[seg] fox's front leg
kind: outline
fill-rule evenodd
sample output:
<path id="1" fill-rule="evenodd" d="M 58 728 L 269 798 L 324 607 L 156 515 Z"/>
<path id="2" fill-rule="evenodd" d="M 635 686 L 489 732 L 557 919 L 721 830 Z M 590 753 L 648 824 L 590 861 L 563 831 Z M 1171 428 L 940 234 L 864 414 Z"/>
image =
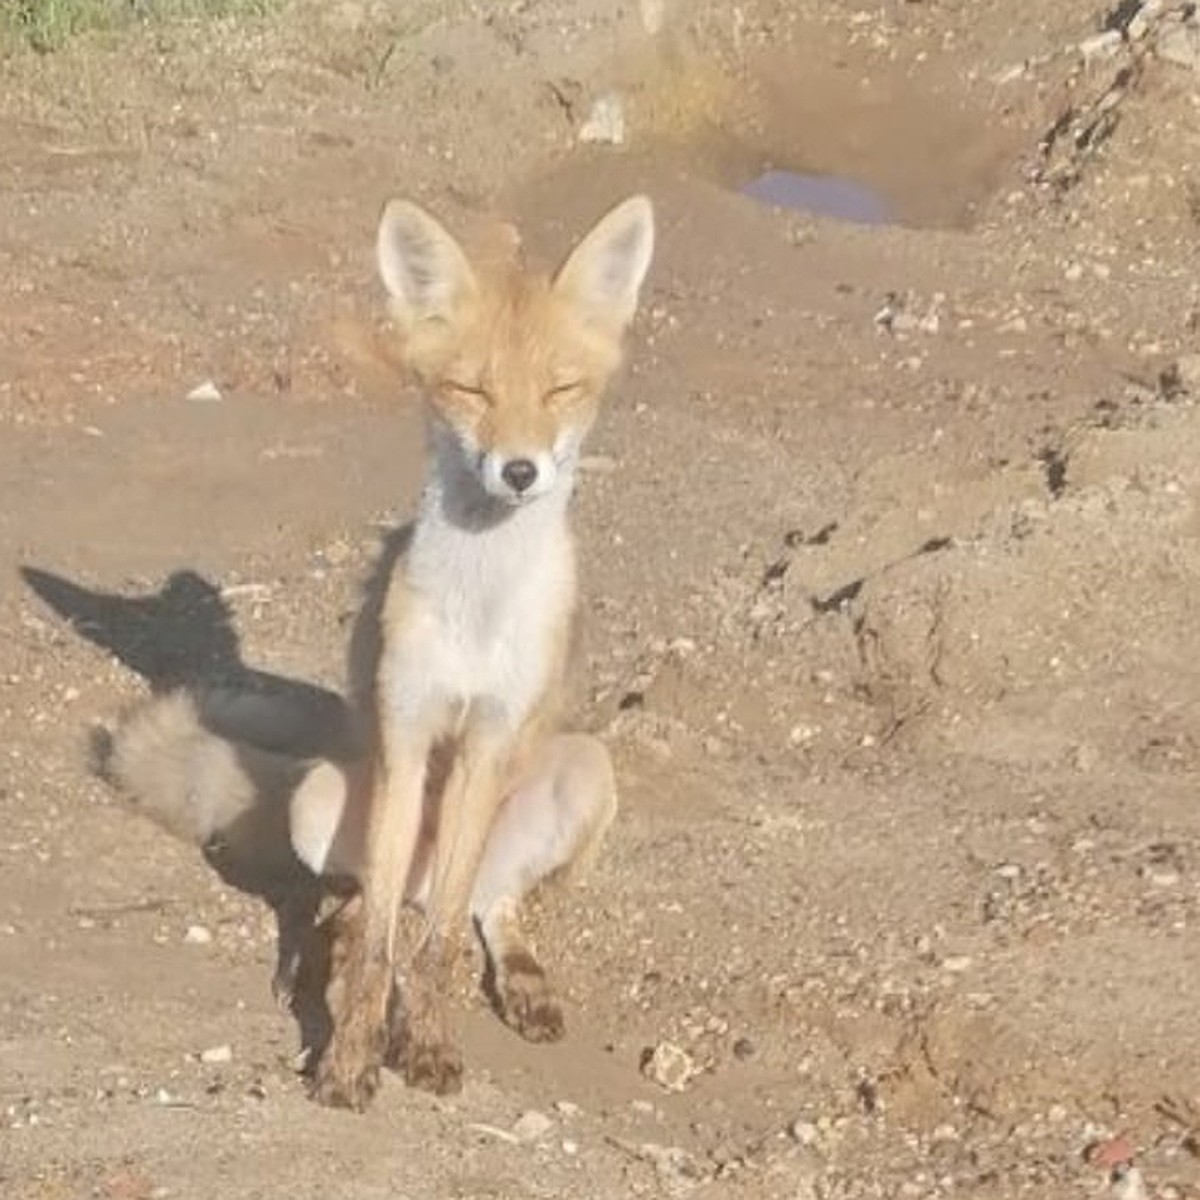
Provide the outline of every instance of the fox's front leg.
<path id="1" fill-rule="evenodd" d="M 345 968 L 336 996 L 331 999 L 333 1032 L 316 1069 L 312 1094 L 320 1103 L 361 1111 L 375 1094 L 387 1042 L 389 1009 L 393 986 L 395 929 L 420 828 L 428 748 L 423 742 L 391 739 L 375 771 L 362 877 L 362 914 L 349 936 Z"/>
<path id="2" fill-rule="evenodd" d="M 470 896 L 489 833 L 502 798 L 514 738 L 495 724 L 476 721 L 467 729 L 443 794 L 426 908 L 425 930 L 406 983 L 406 1032 L 404 1062 L 408 1084 L 439 1093 L 455 1091 L 461 1086 L 462 1060 L 449 1031 L 448 1010 L 451 968 L 466 927 Z"/>

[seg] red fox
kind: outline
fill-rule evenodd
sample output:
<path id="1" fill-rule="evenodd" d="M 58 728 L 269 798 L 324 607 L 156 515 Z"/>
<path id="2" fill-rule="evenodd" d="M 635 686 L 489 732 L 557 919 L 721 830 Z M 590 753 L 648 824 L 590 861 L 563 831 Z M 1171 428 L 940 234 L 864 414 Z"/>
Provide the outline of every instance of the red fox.
<path id="1" fill-rule="evenodd" d="M 444 1094 L 461 1086 L 462 1064 L 447 1021 L 448 973 L 458 939 L 473 917 L 485 948 L 501 1016 L 530 1041 L 553 1040 L 563 1033 L 562 1009 L 520 929 L 520 902 L 536 884 L 592 855 L 616 812 L 616 789 L 608 752 L 595 738 L 558 731 L 559 707 L 576 601 L 575 552 L 567 515 L 579 456 L 636 307 L 654 245 L 650 200 L 637 195 L 616 206 L 580 241 L 553 277 L 526 271 L 514 260 L 475 266 L 439 222 L 411 202 L 389 202 L 376 239 L 378 267 L 389 298 L 400 358 L 422 386 L 428 416 L 430 468 L 411 535 L 392 565 L 373 633 L 350 651 L 355 710 L 361 730 L 359 753 L 285 773 L 293 851 L 318 875 L 350 877 L 361 892 L 331 999 L 332 1034 L 314 1070 L 313 1095 L 323 1103 L 361 1110 L 373 1097 L 384 1061 L 402 1067 L 408 1083 Z M 245 767 L 263 759 L 234 757 L 204 725 L 194 698 L 153 700 L 116 731 L 108 774 L 154 809 L 156 790 L 205 801 L 206 814 L 168 819 L 200 839 L 211 834 L 222 804 L 241 803 L 257 784 Z M 401 945 L 398 918 L 406 900 L 425 914 L 415 945 Z M 186 777 L 202 769 L 211 773 L 205 784 Z"/>

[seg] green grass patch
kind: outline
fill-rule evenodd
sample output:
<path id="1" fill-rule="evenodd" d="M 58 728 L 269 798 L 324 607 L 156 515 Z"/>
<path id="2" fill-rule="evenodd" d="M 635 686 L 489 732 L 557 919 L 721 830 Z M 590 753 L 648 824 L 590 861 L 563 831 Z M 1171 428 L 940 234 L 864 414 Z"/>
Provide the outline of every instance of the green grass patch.
<path id="1" fill-rule="evenodd" d="M 60 48 L 75 35 L 92 31 L 112 31 L 140 24 L 237 16 L 263 16 L 275 6 L 279 0 L 0 0 L 0 46 L 15 48 L 24 46 L 40 53 L 47 53 Z"/>

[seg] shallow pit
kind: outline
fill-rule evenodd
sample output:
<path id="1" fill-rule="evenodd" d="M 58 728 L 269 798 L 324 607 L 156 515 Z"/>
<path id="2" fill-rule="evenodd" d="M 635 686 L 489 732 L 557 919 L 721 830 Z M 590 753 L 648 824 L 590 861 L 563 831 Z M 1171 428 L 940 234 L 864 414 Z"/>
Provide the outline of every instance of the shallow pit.
<path id="1" fill-rule="evenodd" d="M 716 67 L 710 59 L 675 55 L 645 64 L 619 90 L 624 99 L 625 141 L 621 146 L 580 146 L 552 173 L 559 181 L 574 174 L 585 188 L 620 179 L 654 191 L 656 183 L 680 176 L 709 181 L 762 205 L 860 225 L 969 230 L 1014 169 L 1031 132 L 1015 115 L 999 111 L 938 62 L 890 62 L 865 50 L 825 44 L 816 33 L 790 49 L 761 52 L 730 67 Z"/>
<path id="2" fill-rule="evenodd" d="M 1027 143 L 1028 131 L 991 109 L 937 63 L 895 63 L 853 58 L 845 48 L 838 54 L 808 45 L 801 54 L 777 52 L 747 64 L 744 89 L 737 98 L 724 130 L 742 143 L 752 168 L 726 184 L 761 202 L 858 223 L 969 229 L 1015 165 L 1019 149 Z"/>

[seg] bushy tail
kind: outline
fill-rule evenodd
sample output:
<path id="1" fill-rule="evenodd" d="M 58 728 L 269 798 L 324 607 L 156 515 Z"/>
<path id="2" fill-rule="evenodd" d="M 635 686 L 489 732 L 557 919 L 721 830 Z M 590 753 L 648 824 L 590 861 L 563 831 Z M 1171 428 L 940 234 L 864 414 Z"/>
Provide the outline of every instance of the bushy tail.
<path id="1" fill-rule="evenodd" d="M 130 711 L 114 730 L 97 730 L 93 739 L 94 770 L 142 812 L 180 839 L 218 854 L 228 864 L 273 879 L 301 870 L 289 836 L 289 801 L 315 760 L 314 749 L 331 749 L 338 758 L 350 751 L 349 721 L 345 711 L 324 714 L 324 746 L 316 746 L 313 712 L 289 705 L 283 697 L 217 689 L 198 692 L 181 691 L 151 700 Z"/>

